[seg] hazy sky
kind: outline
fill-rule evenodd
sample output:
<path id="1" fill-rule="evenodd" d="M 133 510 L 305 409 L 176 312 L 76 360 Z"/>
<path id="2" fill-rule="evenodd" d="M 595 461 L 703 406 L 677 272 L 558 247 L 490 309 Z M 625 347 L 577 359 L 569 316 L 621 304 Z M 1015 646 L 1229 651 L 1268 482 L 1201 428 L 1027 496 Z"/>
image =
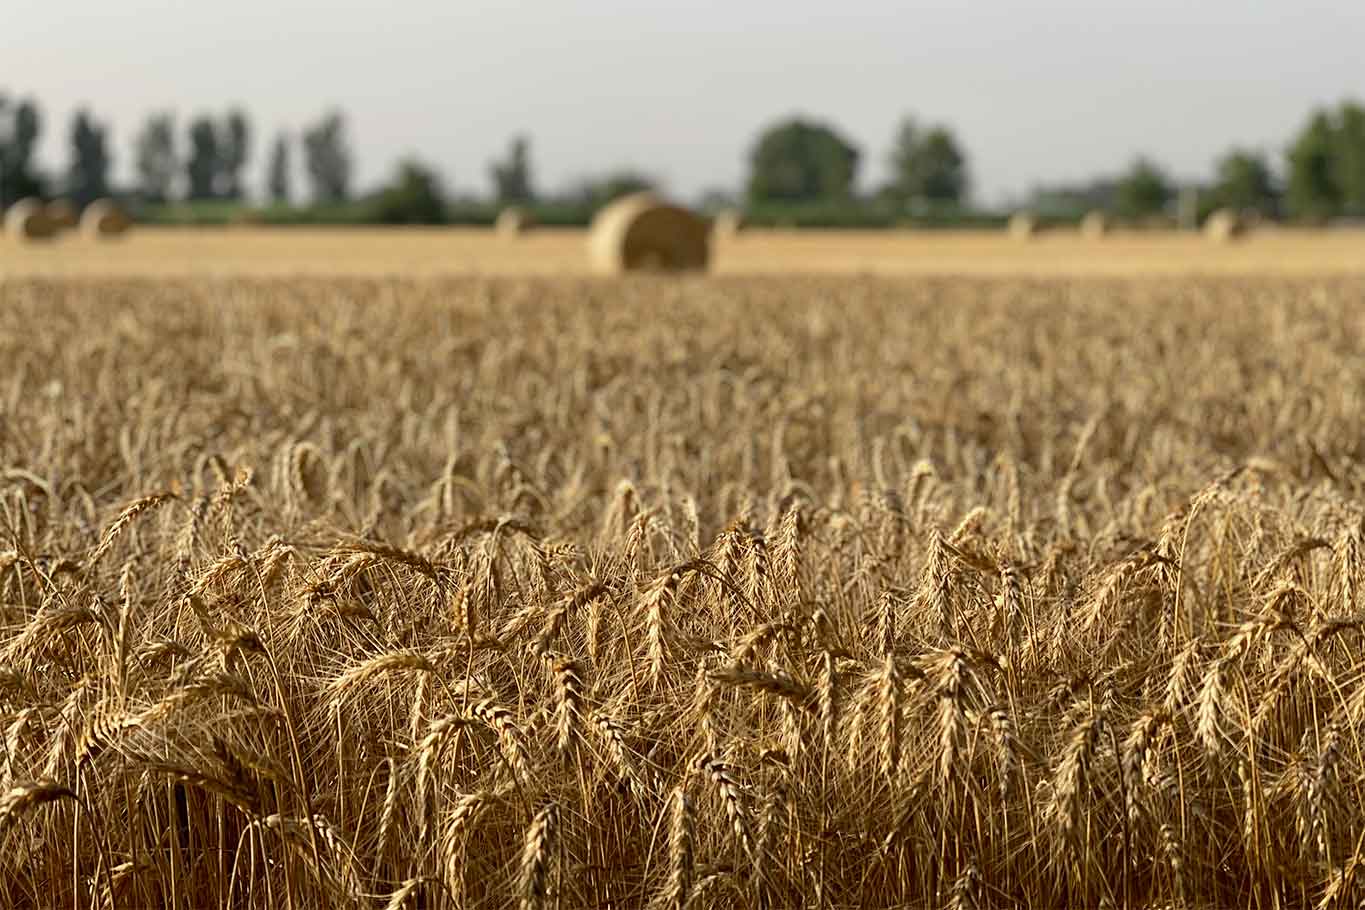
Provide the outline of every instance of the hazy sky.
<path id="1" fill-rule="evenodd" d="M 48 115 L 43 163 L 65 166 L 70 112 L 84 103 L 113 125 L 118 172 L 129 173 L 131 137 L 148 112 L 170 108 L 181 116 L 244 104 L 257 127 L 249 177 L 260 185 L 267 139 L 280 129 L 296 130 L 333 104 L 346 109 L 362 184 L 381 178 L 401 154 L 415 153 L 439 168 L 457 191 L 486 190 L 488 162 L 516 132 L 528 132 L 542 190 L 612 166 L 631 165 L 656 173 L 678 194 L 741 183 L 750 142 L 763 124 L 782 114 L 801 113 L 829 120 L 863 149 L 863 185 L 880 180 L 895 125 L 904 113 L 953 125 L 969 152 L 977 198 L 994 202 L 1037 183 L 1118 170 L 1139 152 L 1153 156 L 1178 176 L 1200 176 L 1232 142 L 1279 152 L 1313 105 L 1365 94 L 1365 3 L 1360 0 L 1040 0 L 958 0 L 951 2 L 740 0 L 390 0 L 386 2 L 270 0 L 0 0 L 0 89 L 37 96 Z"/>

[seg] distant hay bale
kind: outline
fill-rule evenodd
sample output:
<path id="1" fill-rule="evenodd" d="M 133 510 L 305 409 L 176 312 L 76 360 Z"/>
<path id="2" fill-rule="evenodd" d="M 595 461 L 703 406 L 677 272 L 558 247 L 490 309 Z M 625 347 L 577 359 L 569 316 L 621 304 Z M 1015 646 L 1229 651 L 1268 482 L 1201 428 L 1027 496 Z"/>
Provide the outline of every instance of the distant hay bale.
<path id="1" fill-rule="evenodd" d="M 1246 229 L 1246 223 L 1237 212 L 1231 209 L 1223 208 L 1215 211 L 1209 215 L 1204 224 L 1203 229 L 1206 238 L 1214 242 L 1223 243 L 1229 242 L 1245 233 Z"/>
<path id="2" fill-rule="evenodd" d="M 80 223 L 81 232 L 88 237 L 103 238 L 121 235 L 131 227 L 131 218 L 111 199 L 99 199 L 89 204 L 81 214 Z"/>
<path id="3" fill-rule="evenodd" d="M 507 238 L 512 238 L 524 234 L 536 226 L 536 221 L 533 214 L 525 208 L 518 206 L 510 206 L 503 209 L 497 217 L 495 224 L 495 231 L 497 235 Z"/>
<path id="4" fill-rule="evenodd" d="M 745 227 L 745 221 L 742 212 L 731 209 L 719 212 L 712 221 L 712 236 L 717 239 L 726 240 L 735 238 Z"/>
<path id="5" fill-rule="evenodd" d="M 46 207 L 46 213 L 56 229 L 63 230 L 76 227 L 79 222 L 79 213 L 77 208 L 71 200 L 63 198 L 48 203 Z"/>
<path id="6" fill-rule="evenodd" d="M 51 220 L 42 201 L 35 198 L 27 198 L 14 203 L 5 213 L 4 221 L 5 233 L 11 238 L 22 241 L 40 240 L 52 237 L 57 231 L 56 225 Z"/>
<path id="7" fill-rule="evenodd" d="M 1011 237 L 1017 240 L 1028 240 L 1033 238 L 1039 231 L 1036 217 L 1032 213 L 1021 211 L 1012 215 L 1008 224 L 1008 232 Z"/>
<path id="8" fill-rule="evenodd" d="M 1090 238 L 1100 238 L 1106 235 L 1110 229 L 1110 222 L 1106 212 L 1095 210 L 1087 213 L 1080 222 L 1080 232 L 1083 237 Z"/>
<path id="9" fill-rule="evenodd" d="M 677 271 L 706 269 L 709 259 L 709 223 L 691 211 L 667 202 L 652 193 L 642 192 L 620 198 L 607 205 L 593 218 L 589 239 L 589 256 L 594 271 L 611 274 L 640 270 Z"/>

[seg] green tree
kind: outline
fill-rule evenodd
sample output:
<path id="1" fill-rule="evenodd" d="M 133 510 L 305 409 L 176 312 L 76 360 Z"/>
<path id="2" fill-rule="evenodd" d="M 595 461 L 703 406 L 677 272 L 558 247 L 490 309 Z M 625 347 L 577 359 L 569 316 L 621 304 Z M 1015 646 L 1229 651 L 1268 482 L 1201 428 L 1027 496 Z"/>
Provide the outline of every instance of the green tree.
<path id="1" fill-rule="evenodd" d="M 1325 110 L 1316 110 L 1308 123 L 1295 139 L 1288 152 L 1288 175 L 1286 198 L 1290 211 L 1297 216 L 1323 217 L 1333 214 L 1341 207 L 1342 195 L 1338 185 L 1334 155 L 1336 142 L 1331 118 Z"/>
<path id="2" fill-rule="evenodd" d="M 966 158 L 950 130 L 941 126 L 922 131 L 911 118 L 906 118 L 899 127 L 891 158 L 893 176 L 889 194 L 902 202 L 923 202 L 932 205 L 959 205 L 965 197 L 969 184 Z"/>
<path id="3" fill-rule="evenodd" d="M 72 160 L 68 173 L 68 192 L 77 205 L 83 206 L 96 199 L 109 195 L 108 175 L 111 163 L 107 145 L 107 128 L 96 123 L 86 110 L 80 110 L 73 117 L 71 132 Z"/>
<path id="4" fill-rule="evenodd" d="M 1120 214 L 1131 217 L 1141 217 L 1161 213 L 1172 197 L 1173 191 L 1169 179 L 1155 163 L 1144 157 L 1139 157 L 1134 162 L 1127 173 L 1121 176 L 1115 188 L 1115 207 Z"/>
<path id="5" fill-rule="evenodd" d="M 219 164 L 220 174 L 218 181 L 220 195 L 227 199 L 238 200 L 243 199 L 244 193 L 241 177 L 243 169 L 249 157 L 251 131 L 247 115 L 238 107 L 230 111 L 227 115 L 221 135 Z"/>
<path id="6" fill-rule="evenodd" d="M 372 218 L 377 222 L 389 224 L 441 224 L 448 220 L 444 192 L 439 175 L 432 169 L 413 159 L 406 159 L 400 163 L 393 181 L 376 195 L 372 202 Z"/>
<path id="7" fill-rule="evenodd" d="M 1278 202 L 1278 193 L 1268 164 L 1263 155 L 1248 150 L 1232 149 L 1219 161 L 1213 195 L 1219 205 L 1241 210 L 1255 210 L 1268 213 L 1276 209 Z"/>
<path id="8" fill-rule="evenodd" d="M 852 194 L 860 156 L 857 149 L 827 125 L 794 118 L 773 125 L 761 134 L 750 155 L 749 199 L 754 202 L 796 202 L 846 199 Z"/>
<path id="9" fill-rule="evenodd" d="M 204 115 L 192 120 L 189 130 L 190 154 L 185 166 L 188 184 L 188 198 L 192 200 L 210 200 L 218 197 L 218 178 L 222 171 L 222 157 L 217 130 L 212 120 Z"/>
<path id="10" fill-rule="evenodd" d="M 287 204 L 290 200 L 290 157 L 287 136 L 281 132 L 277 137 L 271 151 L 266 184 L 270 199 L 277 203 Z"/>
<path id="11" fill-rule="evenodd" d="M 352 162 L 345 131 L 345 121 L 342 113 L 334 111 L 329 113 L 316 125 L 303 131 L 303 144 L 306 170 L 311 184 L 314 200 L 321 202 L 344 202 L 349 196 Z"/>
<path id="12" fill-rule="evenodd" d="M 165 202 L 171 197 L 179 167 L 175 145 L 174 120 L 170 113 L 157 113 L 149 117 L 135 139 L 135 166 L 138 177 L 138 189 L 143 198 L 153 202 Z"/>
<path id="13" fill-rule="evenodd" d="M 45 192 L 45 181 L 34 165 L 33 153 L 42 131 L 42 117 L 37 105 L 28 98 L 13 104 L 0 96 L 0 207 L 6 206 L 20 199 L 31 196 L 43 196 Z"/>
<path id="14" fill-rule="evenodd" d="M 1343 210 L 1351 215 L 1365 215 L 1365 108 L 1353 100 L 1341 103 L 1334 125 L 1333 145 L 1333 181 L 1340 194 L 1340 203 Z"/>
<path id="15" fill-rule="evenodd" d="M 529 153 L 529 141 L 524 137 L 519 136 L 513 140 L 506 159 L 502 161 L 494 161 L 490 167 L 490 174 L 494 182 L 496 199 L 499 204 L 525 204 L 533 201 L 535 197 Z"/>

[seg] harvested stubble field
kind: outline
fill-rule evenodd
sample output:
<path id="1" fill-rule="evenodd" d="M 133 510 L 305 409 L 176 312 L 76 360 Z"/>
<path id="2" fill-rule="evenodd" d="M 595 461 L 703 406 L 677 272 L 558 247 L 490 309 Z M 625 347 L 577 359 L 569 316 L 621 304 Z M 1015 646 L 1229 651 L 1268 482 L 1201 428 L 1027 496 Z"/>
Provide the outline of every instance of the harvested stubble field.
<path id="1" fill-rule="evenodd" d="M 1043 907 L 1348 906 L 1365 897 L 1365 679 L 1362 646 L 1365 281 L 1357 278 L 1083 279 L 290 279 L 12 279 L 0 285 L 0 905 L 8 907 Z"/>
<path id="2" fill-rule="evenodd" d="M 1309 277 L 1365 273 L 1365 230 L 1262 229 L 1232 243 L 1213 243 L 1199 234 L 1170 231 L 1115 231 L 1102 238 L 1083 237 L 1074 230 L 1057 229 L 1022 242 L 1003 231 L 803 231 L 749 230 L 713 241 L 713 272 L 735 276 L 807 274 L 1128 277 L 1285 274 Z M 333 277 L 493 275 L 580 277 L 588 270 L 587 233 L 582 230 L 543 228 L 510 238 L 490 230 L 455 228 L 265 228 L 243 226 L 219 229 L 137 228 L 130 235 L 101 243 L 70 233 L 48 242 L 24 243 L 0 235 L 0 276 L 164 277 L 260 275 Z"/>

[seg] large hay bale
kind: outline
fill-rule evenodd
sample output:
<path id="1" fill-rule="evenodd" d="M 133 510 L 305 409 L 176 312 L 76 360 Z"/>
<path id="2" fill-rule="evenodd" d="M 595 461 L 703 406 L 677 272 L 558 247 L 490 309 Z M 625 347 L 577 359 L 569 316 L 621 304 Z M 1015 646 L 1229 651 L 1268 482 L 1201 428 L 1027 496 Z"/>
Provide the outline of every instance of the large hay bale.
<path id="1" fill-rule="evenodd" d="M 89 204 L 82 213 L 80 221 L 81 232 L 86 236 L 99 239 L 121 235 L 131 227 L 131 218 L 111 199 L 99 199 Z"/>
<path id="2" fill-rule="evenodd" d="M 1080 222 L 1080 232 L 1083 237 L 1094 239 L 1102 238 L 1109 232 L 1110 226 L 1109 218 L 1105 212 L 1098 210 L 1087 212 Z"/>
<path id="3" fill-rule="evenodd" d="M 500 236 L 506 238 L 514 238 L 523 234 L 535 227 L 536 222 L 533 214 L 525 208 L 518 206 L 510 206 L 503 209 L 499 214 L 495 222 L 495 232 Z"/>
<path id="4" fill-rule="evenodd" d="M 676 271 L 705 269 L 709 261 L 709 224 L 705 219 L 684 208 L 669 203 L 652 193 L 642 192 L 617 199 L 602 209 L 594 218 L 590 229 L 589 254 L 592 267 L 597 272 L 612 274 L 640 270 Z"/>
<path id="5" fill-rule="evenodd" d="M 79 211 L 71 200 L 63 198 L 48 203 L 46 207 L 46 213 L 56 229 L 64 230 L 76 227 L 79 222 Z"/>
<path id="6" fill-rule="evenodd" d="M 1229 242 L 1243 234 L 1246 229 L 1246 223 L 1237 212 L 1231 209 L 1224 208 L 1213 211 L 1206 219 L 1203 228 L 1204 236 L 1213 242 L 1224 243 Z"/>
<path id="7" fill-rule="evenodd" d="M 1011 237 L 1017 240 L 1028 240 L 1033 238 L 1039 230 L 1036 217 L 1030 212 L 1022 211 L 1012 214 L 1008 224 L 1008 232 Z"/>
<path id="8" fill-rule="evenodd" d="M 6 234 L 14 239 L 24 241 L 48 239 L 56 233 L 57 228 L 48 215 L 42 201 L 35 198 L 26 198 L 15 203 L 5 212 L 4 225 Z"/>
<path id="9" fill-rule="evenodd" d="M 732 209 L 728 209 L 717 213 L 712 222 L 712 236 L 719 240 L 732 240 L 745 228 L 745 220 L 742 212 Z"/>

